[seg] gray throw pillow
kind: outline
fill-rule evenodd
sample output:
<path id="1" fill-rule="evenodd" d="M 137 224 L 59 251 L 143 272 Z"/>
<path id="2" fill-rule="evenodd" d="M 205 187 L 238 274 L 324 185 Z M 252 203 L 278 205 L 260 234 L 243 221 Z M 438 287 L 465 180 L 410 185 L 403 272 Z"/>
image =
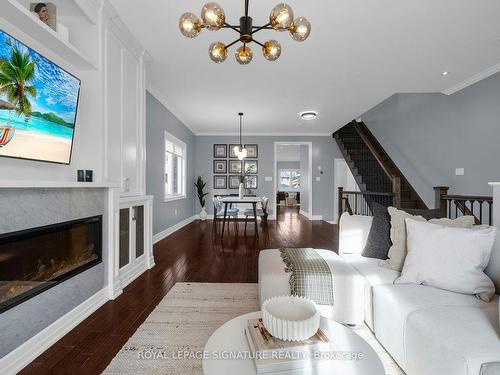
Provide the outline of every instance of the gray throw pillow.
<path id="1" fill-rule="evenodd" d="M 362 253 L 362 256 L 370 258 L 374 258 L 383 260 L 387 259 L 389 249 L 392 244 L 390 237 L 390 216 L 386 207 L 378 203 L 374 202 L 372 204 L 373 221 L 368 236 L 367 241 Z"/>
<path id="2" fill-rule="evenodd" d="M 362 252 L 362 256 L 370 258 L 374 258 L 384 260 L 388 259 L 388 253 L 392 243 L 390 236 L 391 222 L 391 218 L 388 212 L 388 207 L 382 205 L 373 201 L 372 206 L 373 219 L 372 223 L 365 247 Z M 437 218 L 441 218 L 441 213 L 439 209 L 403 209 L 403 211 L 415 216 L 421 216 L 428 220 Z"/>

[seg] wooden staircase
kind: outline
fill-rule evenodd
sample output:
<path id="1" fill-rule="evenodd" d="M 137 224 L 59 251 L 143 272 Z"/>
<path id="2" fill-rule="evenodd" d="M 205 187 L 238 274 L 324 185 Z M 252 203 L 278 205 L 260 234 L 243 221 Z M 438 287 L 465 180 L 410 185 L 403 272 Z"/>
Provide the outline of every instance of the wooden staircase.
<path id="1" fill-rule="evenodd" d="M 428 208 L 424 202 L 364 123 L 353 121 L 337 131 L 333 135 L 353 175 L 357 182 L 362 193 L 393 193 L 393 198 L 391 204 L 399 208 Z"/>

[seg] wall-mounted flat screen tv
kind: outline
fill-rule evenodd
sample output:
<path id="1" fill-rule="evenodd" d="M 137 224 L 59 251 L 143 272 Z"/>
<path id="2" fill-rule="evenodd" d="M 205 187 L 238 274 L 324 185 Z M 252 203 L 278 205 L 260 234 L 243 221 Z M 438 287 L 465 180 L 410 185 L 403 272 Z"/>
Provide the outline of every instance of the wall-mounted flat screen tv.
<path id="1" fill-rule="evenodd" d="M 80 88 L 80 80 L 0 29 L 0 156 L 66 164 L 70 164 Z"/>

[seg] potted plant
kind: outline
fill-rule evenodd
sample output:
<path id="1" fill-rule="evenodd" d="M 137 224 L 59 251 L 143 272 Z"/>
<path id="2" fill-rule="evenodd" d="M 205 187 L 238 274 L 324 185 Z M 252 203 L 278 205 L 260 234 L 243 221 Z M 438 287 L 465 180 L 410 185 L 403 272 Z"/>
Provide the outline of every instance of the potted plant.
<path id="1" fill-rule="evenodd" d="M 206 205 L 205 196 L 209 194 L 204 192 L 204 190 L 206 183 L 203 179 L 202 176 L 198 176 L 197 180 L 196 180 L 195 184 L 194 184 L 197 190 L 197 194 L 199 201 L 201 207 L 200 218 L 201 221 L 205 221 L 207 217 L 207 213 L 205 209 L 205 203 Z"/>

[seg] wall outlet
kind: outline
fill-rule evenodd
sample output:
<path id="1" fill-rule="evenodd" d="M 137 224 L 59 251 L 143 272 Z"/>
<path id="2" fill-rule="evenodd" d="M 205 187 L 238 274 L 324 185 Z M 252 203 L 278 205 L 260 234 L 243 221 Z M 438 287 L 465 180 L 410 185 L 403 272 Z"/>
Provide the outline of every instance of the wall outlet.
<path id="1" fill-rule="evenodd" d="M 317 182 L 321 181 L 321 177 L 317 176 L 319 177 L 316 177 L 316 180 Z"/>
<path id="2" fill-rule="evenodd" d="M 271 177 L 265 177 L 265 181 L 268 182 L 272 182 L 273 180 L 273 178 Z"/>
<path id="3" fill-rule="evenodd" d="M 178 210 L 176 209 L 174 209 L 174 216 L 177 216 L 178 212 Z"/>
<path id="4" fill-rule="evenodd" d="M 455 173 L 456 176 L 462 176 L 466 173 L 465 172 L 464 168 L 456 168 Z"/>

